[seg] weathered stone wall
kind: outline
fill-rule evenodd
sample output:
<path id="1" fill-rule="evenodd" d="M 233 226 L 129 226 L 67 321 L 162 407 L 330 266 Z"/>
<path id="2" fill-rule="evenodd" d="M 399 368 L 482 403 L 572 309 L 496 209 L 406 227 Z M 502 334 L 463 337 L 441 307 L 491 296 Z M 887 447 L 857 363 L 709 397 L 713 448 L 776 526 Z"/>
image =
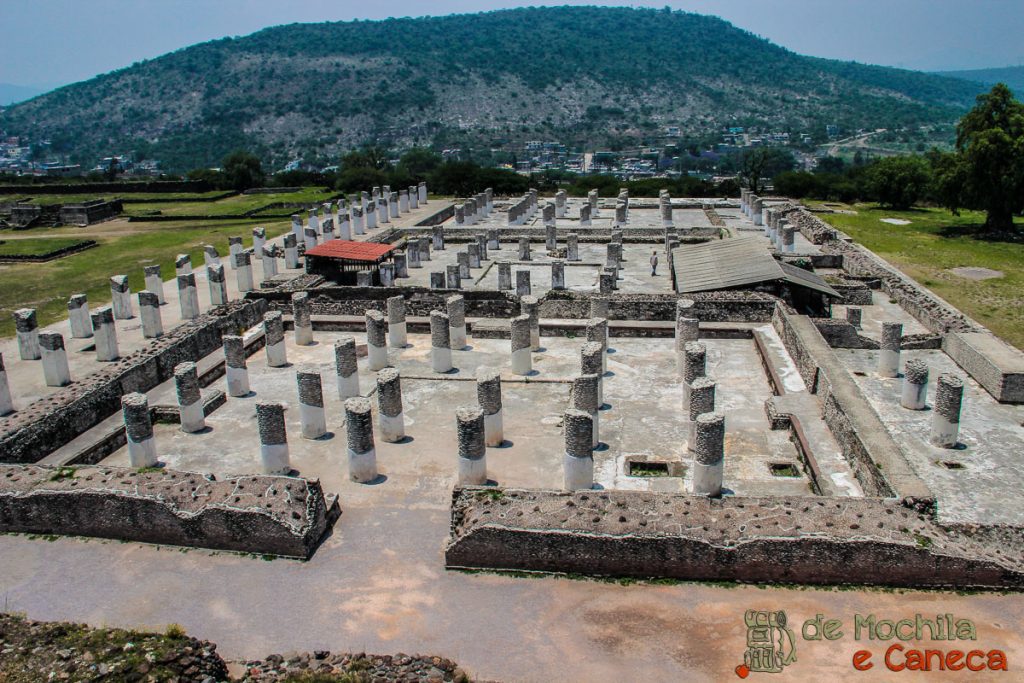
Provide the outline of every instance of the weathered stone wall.
<path id="1" fill-rule="evenodd" d="M 771 320 L 778 299 L 766 293 L 747 291 L 716 291 L 684 294 L 631 294 L 619 293 L 607 295 L 609 302 L 609 315 L 611 319 L 644 321 L 651 320 L 671 321 L 676 319 L 676 307 L 678 299 L 688 299 L 694 302 L 691 316 L 705 322 L 766 322 Z M 593 294 L 574 292 L 570 290 L 550 290 L 541 300 L 541 316 L 549 318 L 589 318 L 589 302 Z"/>
<path id="2" fill-rule="evenodd" d="M 112 467 L 64 468 L 0 465 L 0 531 L 11 532 L 89 536 L 144 542 L 309 558 L 335 517 L 317 480 L 275 476 L 249 476 L 219 480 L 194 473 L 169 470 L 143 471 Z"/>
<path id="3" fill-rule="evenodd" d="M 893 439 L 851 376 L 809 318 L 793 314 L 780 305 L 773 319 L 773 324 L 810 392 L 816 394 L 822 407 L 822 415 L 866 494 L 876 496 L 895 496 L 908 505 L 928 510 L 934 506 L 934 496 L 910 466 L 897 443 Z"/>
<path id="4" fill-rule="evenodd" d="M 60 208 L 60 218 L 63 223 L 69 225 L 86 226 L 119 215 L 122 211 L 122 202 L 116 199 L 108 201 L 97 201 L 65 205 Z"/>
<path id="5" fill-rule="evenodd" d="M 676 494 L 620 491 L 590 491 L 564 492 L 508 489 L 457 488 L 453 494 L 451 533 L 445 552 L 448 567 L 567 572 L 593 575 L 822 584 L 869 584 L 918 587 L 1019 587 L 1024 585 L 1024 560 L 1021 555 L 1001 552 L 1002 546 L 979 534 L 971 538 L 938 525 L 932 518 L 900 505 L 898 501 L 878 498 L 730 497 L 714 499 Z M 1019 544 L 1023 536 L 1018 529 L 1006 533 Z"/>
<path id="6" fill-rule="evenodd" d="M 509 317 L 520 314 L 518 300 L 514 295 L 496 291 L 442 290 L 411 286 L 385 287 L 334 286 L 330 285 L 308 289 L 311 315 L 363 315 L 366 310 L 386 311 L 386 299 L 400 294 L 406 298 L 406 314 L 412 316 L 429 316 L 430 310 L 445 310 L 445 298 L 455 293 L 463 296 L 466 303 L 466 315 L 473 317 Z M 291 311 L 291 293 L 296 290 L 290 288 L 285 291 L 279 290 L 264 290 L 246 293 L 247 300 L 265 300 L 271 310 L 279 310 L 286 313 Z"/>
<path id="7" fill-rule="evenodd" d="M 241 301 L 214 308 L 193 321 L 185 322 L 140 350 L 111 363 L 102 369 L 0 420 L 0 462 L 13 463 L 36 462 L 120 409 L 120 396 L 132 392 L 145 392 L 172 377 L 174 367 L 181 362 L 190 361 L 195 362 L 221 346 L 223 334 L 237 334 L 260 322 L 267 306 L 261 301 Z"/>

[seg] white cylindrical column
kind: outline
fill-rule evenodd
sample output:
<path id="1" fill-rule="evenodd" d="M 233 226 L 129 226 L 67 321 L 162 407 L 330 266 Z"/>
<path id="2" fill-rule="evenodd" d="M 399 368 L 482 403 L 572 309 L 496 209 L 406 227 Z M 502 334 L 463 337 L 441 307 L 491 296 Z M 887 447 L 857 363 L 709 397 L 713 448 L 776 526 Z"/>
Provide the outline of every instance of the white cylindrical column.
<path id="1" fill-rule="evenodd" d="M 254 290 L 254 284 L 250 254 L 246 251 L 241 251 L 234 255 L 233 259 L 236 272 L 236 282 L 239 292 L 244 293 Z"/>
<path id="2" fill-rule="evenodd" d="M 927 389 L 929 374 L 928 366 L 922 359 L 909 359 L 905 365 L 901 396 L 901 406 L 911 410 L 924 410 L 926 406 Z"/>
<path id="3" fill-rule="evenodd" d="M 224 335 L 222 339 L 226 365 L 227 395 L 234 397 L 245 397 L 250 393 L 250 389 L 244 345 L 242 337 L 234 335 Z"/>
<path id="4" fill-rule="evenodd" d="M 113 310 L 115 320 L 123 320 L 132 319 L 134 316 L 128 279 L 126 275 L 115 275 L 110 278 L 110 282 L 112 302 L 111 306 Z"/>
<path id="5" fill-rule="evenodd" d="M 357 361 L 356 342 L 354 337 L 347 335 L 343 335 L 334 343 L 335 365 L 339 398 L 343 401 L 349 398 L 360 396 L 360 390 Z"/>
<path id="6" fill-rule="evenodd" d="M 366 310 L 365 319 L 367 339 L 368 367 L 371 371 L 378 371 L 388 365 L 388 359 L 386 343 L 386 325 L 384 317 L 380 311 L 372 310 Z"/>
<path id="7" fill-rule="evenodd" d="M 530 335 L 530 319 L 528 315 L 521 315 L 510 320 L 511 356 L 511 369 L 514 374 L 525 376 L 532 373 L 532 365 Z"/>
<path id="8" fill-rule="evenodd" d="M 160 264 L 144 266 L 144 275 L 145 289 L 154 293 L 157 295 L 159 304 L 163 306 L 166 302 Z"/>
<path id="9" fill-rule="evenodd" d="M 193 272 L 192 267 L 191 258 L 189 254 L 177 254 L 175 262 L 175 275 L 177 276 L 189 274 Z"/>
<path id="10" fill-rule="evenodd" d="M 405 431 L 400 376 L 398 370 L 394 368 L 383 368 L 377 375 L 378 414 L 381 437 L 384 441 L 393 443 L 401 441 L 405 438 Z"/>
<path id="11" fill-rule="evenodd" d="M 504 442 L 503 427 L 502 402 L 500 374 L 498 370 L 484 367 L 478 369 L 476 374 L 478 402 L 483 412 L 486 447 L 498 447 Z"/>
<path id="12" fill-rule="evenodd" d="M 98 309 L 91 314 L 92 324 L 94 331 L 96 357 L 97 361 L 109 362 L 119 359 L 119 350 L 115 324 L 111 307 L 106 306 Z"/>
<path id="13" fill-rule="evenodd" d="M 880 377 L 891 378 L 899 377 L 899 364 L 902 334 L 902 324 L 893 322 L 883 322 L 879 356 L 878 373 Z"/>
<path id="14" fill-rule="evenodd" d="M 565 438 L 565 452 L 563 460 L 563 488 L 568 491 L 593 488 L 594 480 L 594 468 L 592 434 L 594 430 L 593 419 L 590 413 L 576 409 L 568 409 L 563 416 L 563 422 Z"/>
<path id="15" fill-rule="evenodd" d="M 44 375 L 46 385 L 52 387 L 61 387 L 71 383 L 71 379 L 63 336 L 55 332 L 41 332 L 39 337 Z"/>
<path id="16" fill-rule="evenodd" d="M 450 335 L 450 320 L 447 314 L 435 310 L 430 313 L 431 347 L 431 363 L 433 371 L 439 373 L 448 373 L 453 369 Z"/>
<path id="17" fill-rule="evenodd" d="M 457 350 L 465 348 L 467 341 L 467 336 L 465 316 L 465 301 L 463 296 L 459 295 L 453 295 L 446 298 L 446 311 L 449 319 L 451 348 Z"/>
<path id="18" fill-rule="evenodd" d="M 138 293 L 138 300 L 143 333 L 144 338 L 157 338 L 163 335 L 164 331 L 162 321 L 159 298 L 157 294 L 148 290 L 144 290 Z"/>
<path id="19" fill-rule="evenodd" d="M 304 367 L 297 372 L 297 381 L 301 428 L 302 437 L 308 439 L 318 439 L 326 434 L 327 429 L 320 372 L 314 367 Z"/>
<path id="20" fill-rule="evenodd" d="M 20 359 L 25 360 L 37 360 L 41 358 L 41 351 L 39 343 L 39 336 L 37 318 L 35 309 L 22 308 L 15 311 L 13 315 L 15 323 Z"/>
<path id="21" fill-rule="evenodd" d="M 725 432 L 725 417 L 720 413 L 706 413 L 699 416 L 696 421 L 692 489 L 692 494 L 716 497 L 721 495 L 723 480 Z"/>
<path id="22" fill-rule="evenodd" d="M 268 367 L 283 367 L 288 365 L 286 346 L 284 336 L 283 314 L 279 311 L 270 311 L 265 314 L 263 320 L 265 339 L 265 347 Z"/>
<path id="23" fill-rule="evenodd" d="M 404 348 L 407 344 L 407 328 L 405 306 L 405 299 L 401 294 L 388 298 L 386 302 L 388 321 L 388 337 L 389 345 L 394 348 Z"/>
<path id="24" fill-rule="evenodd" d="M 964 387 L 964 379 L 950 373 L 942 373 L 938 379 L 932 417 L 931 441 L 934 445 L 945 448 L 954 448 L 958 442 L 958 435 Z"/>
<path id="25" fill-rule="evenodd" d="M 211 306 L 217 306 L 227 304 L 229 300 L 229 296 L 225 278 L 225 273 L 224 266 L 218 263 L 210 265 L 206 267 L 207 278 L 211 302 Z"/>
<path id="26" fill-rule="evenodd" d="M 178 288 L 181 316 L 183 320 L 191 320 L 199 317 L 200 313 L 200 306 L 196 286 L 195 275 L 190 272 L 186 274 L 178 275 L 176 279 Z"/>
<path id="27" fill-rule="evenodd" d="M 309 296 L 308 292 L 303 291 L 294 293 L 291 298 L 292 304 L 294 332 L 295 345 L 303 346 L 312 344 L 313 340 L 313 330 L 309 306 Z"/>
<path id="28" fill-rule="evenodd" d="M 361 397 L 354 397 L 346 400 L 344 404 L 346 416 L 347 454 L 350 480 L 360 483 L 370 483 L 378 478 L 373 431 L 371 403 L 369 399 Z"/>
<path id="29" fill-rule="evenodd" d="M 2 353 L 0 353 L 0 416 L 6 415 L 14 411 L 14 407 L 6 372 Z"/>
<path id="30" fill-rule="evenodd" d="M 177 365 L 174 369 L 175 385 L 180 418 L 180 427 L 183 432 L 192 433 L 203 431 L 206 427 L 204 410 L 201 398 L 197 369 L 193 362 L 185 362 Z"/>
<path id="31" fill-rule="evenodd" d="M 540 343 L 539 302 L 537 298 L 530 295 L 520 297 L 520 313 L 530 318 L 530 343 L 532 351 L 537 351 L 541 348 Z"/>
<path id="32" fill-rule="evenodd" d="M 583 375 L 574 379 L 572 390 L 572 400 L 573 408 L 586 412 L 590 415 L 592 423 L 592 448 L 596 448 L 600 445 L 599 424 L 599 398 L 598 394 L 599 380 L 598 375 Z"/>
<path id="33" fill-rule="evenodd" d="M 487 478 L 484 413 L 480 407 L 461 407 L 456 410 L 456 423 L 458 443 L 458 485 L 463 486 L 482 486 L 487 484 Z"/>
<path id="34" fill-rule="evenodd" d="M 274 475 L 287 475 L 291 473 L 290 459 L 283 405 L 279 403 L 269 403 L 259 402 L 256 406 L 256 413 L 258 429 L 261 446 L 261 466 L 263 474 Z"/>
<path id="35" fill-rule="evenodd" d="M 70 297 L 67 305 L 69 313 L 69 320 L 72 338 L 90 338 L 94 335 L 87 300 L 87 294 L 82 293 L 75 294 Z"/>
<path id="36" fill-rule="evenodd" d="M 151 419 L 147 397 L 140 393 L 130 393 L 122 396 L 122 409 L 126 432 L 129 464 L 133 468 L 141 468 L 152 467 L 157 464 L 157 459 Z"/>

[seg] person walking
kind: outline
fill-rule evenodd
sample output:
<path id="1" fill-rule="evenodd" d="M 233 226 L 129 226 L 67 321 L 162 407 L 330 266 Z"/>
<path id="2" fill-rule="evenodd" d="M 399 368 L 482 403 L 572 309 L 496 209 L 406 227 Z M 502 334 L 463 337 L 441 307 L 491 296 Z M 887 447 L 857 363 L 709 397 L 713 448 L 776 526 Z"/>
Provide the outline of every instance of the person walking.
<path id="1" fill-rule="evenodd" d="M 658 264 L 658 258 L 657 253 L 655 250 L 650 258 L 650 264 L 652 269 L 651 273 L 652 277 L 657 275 L 656 271 Z"/>

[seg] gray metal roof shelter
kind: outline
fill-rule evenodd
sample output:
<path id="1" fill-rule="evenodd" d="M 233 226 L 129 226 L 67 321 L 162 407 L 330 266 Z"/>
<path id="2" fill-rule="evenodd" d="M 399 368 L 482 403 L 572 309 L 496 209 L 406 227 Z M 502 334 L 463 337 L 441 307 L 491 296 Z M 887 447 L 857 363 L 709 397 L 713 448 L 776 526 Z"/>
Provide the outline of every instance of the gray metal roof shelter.
<path id="1" fill-rule="evenodd" d="M 677 293 L 686 293 L 719 290 L 753 285 L 764 282 L 785 280 L 791 284 L 820 292 L 836 298 L 841 296 L 818 275 L 775 259 L 763 240 L 753 237 L 738 237 L 699 244 L 683 245 L 673 251 L 673 266 Z"/>

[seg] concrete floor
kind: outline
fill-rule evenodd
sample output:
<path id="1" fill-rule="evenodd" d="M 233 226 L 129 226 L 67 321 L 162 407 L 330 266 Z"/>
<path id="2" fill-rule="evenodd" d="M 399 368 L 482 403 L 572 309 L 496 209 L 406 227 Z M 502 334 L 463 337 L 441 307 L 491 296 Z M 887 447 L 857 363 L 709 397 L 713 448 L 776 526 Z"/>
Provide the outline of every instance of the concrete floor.
<path id="1" fill-rule="evenodd" d="M 227 475 L 254 473 L 259 469 L 259 444 L 255 429 L 255 402 L 262 400 L 281 401 L 296 407 L 295 368 L 315 365 L 322 374 L 329 435 L 317 440 L 301 439 L 298 410 L 286 411 L 292 465 L 302 476 L 319 478 L 327 491 L 341 494 L 343 508 L 355 501 L 375 502 L 379 489 L 397 487 L 406 491 L 426 487 L 450 490 L 455 482 L 457 448 L 454 411 L 459 405 L 476 405 L 475 369 L 484 365 L 502 369 L 506 446 L 487 450 L 489 477 L 504 487 L 559 488 L 562 482 L 561 459 L 565 448 L 560 416 L 569 405 L 570 381 L 578 374 L 581 339 L 542 337 L 542 350 L 533 355 L 535 373 L 526 381 L 508 372 L 509 341 L 493 339 L 471 340 L 467 350 L 452 352 L 457 372 L 440 376 L 430 372 L 428 335 L 409 335 L 411 347 L 390 350 L 390 360 L 403 374 L 403 404 L 408 440 L 394 445 L 375 437 L 380 470 L 389 479 L 379 487 L 348 482 L 343 406 L 337 396 L 333 364 L 333 341 L 339 333 L 319 332 L 314 346 L 295 347 L 288 336 L 290 368 L 269 368 L 262 350 L 248 359 L 251 395 L 243 398 L 231 398 L 208 418 L 208 432 L 188 435 L 172 425 L 155 426 L 159 457 L 170 468 Z M 607 489 L 685 491 L 692 457 L 687 450 L 687 423 L 682 419 L 680 386 L 675 376 L 673 339 L 612 338 L 600 422 L 601 447 L 595 452 L 596 480 Z M 708 348 L 708 374 L 717 380 L 716 406 L 727 416 L 725 487 L 738 494 L 811 495 L 806 477 L 773 477 L 768 463 L 799 464 L 787 432 L 769 430 L 763 402 L 772 394 L 751 340 L 714 339 L 705 341 Z M 684 465 L 687 477 L 628 477 L 626 459 L 636 455 Z M 364 395 L 373 395 L 375 376 L 360 360 L 360 385 Z M 151 403 L 173 401 L 169 382 L 151 392 Z M 128 466 L 124 447 L 104 460 L 104 464 Z M 356 333 L 357 343 L 365 344 L 365 335 Z M 210 388 L 224 388 L 222 379 Z"/>
<path id="2" fill-rule="evenodd" d="M 920 358 L 929 365 L 929 386 L 926 411 L 906 410 L 899 405 L 902 378 L 879 378 L 876 371 L 878 351 L 868 350 L 836 349 L 837 354 L 852 372 L 855 380 L 903 451 L 916 472 L 937 495 L 940 520 L 951 522 L 1024 524 L 1024 506 L 1020 506 L 1020 494 L 1024 487 L 1024 425 L 1024 406 L 1000 404 L 940 350 L 916 350 L 901 352 L 901 368 L 910 358 Z M 932 446 L 928 440 L 932 415 L 931 406 L 938 376 L 948 371 L 965 379 L 965 388 L 960 427 L 960 445 L 953 450 Z M 964 469 L 951 469 L 943 463 L 955 463 Z"/>

